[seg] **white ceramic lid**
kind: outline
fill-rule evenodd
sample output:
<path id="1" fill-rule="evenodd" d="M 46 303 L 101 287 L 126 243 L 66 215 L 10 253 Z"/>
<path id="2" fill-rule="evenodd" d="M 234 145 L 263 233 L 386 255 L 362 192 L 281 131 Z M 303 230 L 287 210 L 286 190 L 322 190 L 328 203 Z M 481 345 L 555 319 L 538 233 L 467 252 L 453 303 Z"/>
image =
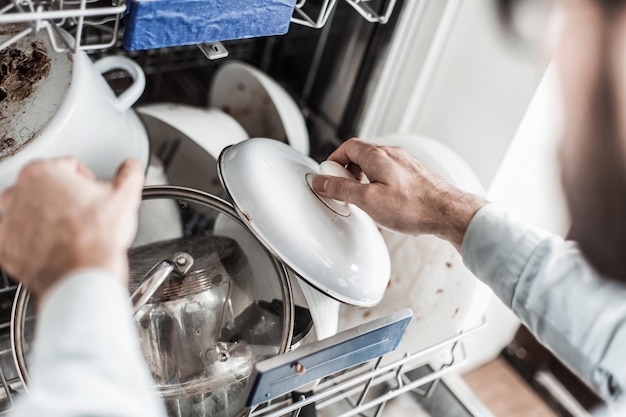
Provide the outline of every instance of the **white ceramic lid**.
<path id="1" fill-rule="evenodd" d="M 269 139 L 250 139 L 227 148 L 220 155 L 218 166 L 220 178 L 239 215 L 253 233 L 279 258 L 309 283 L 322 292 L 338 300 L 352 305 L 368 307 L 379 303 L 388 284 L 390 273 L 390 260 L 386 245 L 374 221 L 360 209 L 349 204 L 339 214 L 330 208 L 334 204 L 325 203 L 313 192 L 307 181 L 307 176 L 319 173 L 319 164 L 284 143 Z"/>

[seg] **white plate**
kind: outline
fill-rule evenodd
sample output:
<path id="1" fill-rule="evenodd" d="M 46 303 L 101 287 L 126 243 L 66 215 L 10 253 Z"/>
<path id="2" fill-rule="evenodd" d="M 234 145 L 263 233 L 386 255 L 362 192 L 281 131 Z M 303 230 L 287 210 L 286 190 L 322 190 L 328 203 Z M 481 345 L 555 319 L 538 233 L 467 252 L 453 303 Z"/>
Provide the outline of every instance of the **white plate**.
<path id="1" fill-rule="evenodd" d="M 315 161 L 281 142 L 269 139 L 250 139 L 225 149 L 218 162 L 218 170 L 223 184 L 241 218 L 252 232 L 279 258 L 310 284 L 330 296 L 340 301 L 360 306 L 373 306 L 381 300 L 389 278 L 390 265 L 388 252 L 382 237 L 372 219 L 355 206 L 348 206 L 349 215 L 345 216 L 336 213 L 323 203 L 309 187 L 306 178 L 309 173 L 317 174 L 320 166 Z"/>
<path id="2" fill-rule="evenodd" d="M 261 71 L 247 64 L 231 61 L 219 68 L 212 81 L 209 97 L 209 105 L 218 108 L 235 118 L 246 130 L 253 137 L 271 138 L 287 143 L 305 155 L 309 154 L 309 137 L 304 118 L 296 102 L 277 82 Z"/>
<path id="3" fill-rule="evenodd" d="M 456 334 L 465 327 L 467 323 L 481 317 L 491 292 L 474 277 L 464 265 L 458 252 L 447 242 L 430 235 L 416 236 L 404 235 L 384 230 L 382 234 L 389 249 L 391 260 L 391 280 L 382 302 L 373 308 L 356 308 L 343 305 L 340 311 L 340 331 L 407 307 L 413 309 L 414 317 L 398 349 L 387 360 L 397 359 L 406 352 L 412 353 L 432 345 Z M 484 189 L 474 173 L 460 157 L 443 145 L 431 139 L 414 135 L 392 135 L 373 140 L 377 144 L 389 146 L 401 146 L 435 173 L 451 184 L 472 193 L 480 195 L 484 194 Z"/>

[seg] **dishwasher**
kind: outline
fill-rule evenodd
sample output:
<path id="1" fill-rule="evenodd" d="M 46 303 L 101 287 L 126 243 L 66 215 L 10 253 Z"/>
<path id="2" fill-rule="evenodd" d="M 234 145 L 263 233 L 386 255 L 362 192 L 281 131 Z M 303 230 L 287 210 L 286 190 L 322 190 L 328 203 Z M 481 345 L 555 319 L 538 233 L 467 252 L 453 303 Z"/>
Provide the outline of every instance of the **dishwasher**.
<path id="1" fill-rule="evenodd" d="M 165 102 L 205 107 L 212 77 L 223 63 L 234 60 L 250 64 L 277 80 L 293 97 L 305 118 L 310 140 L 310 157 L 321 162 L 343 141 L 354 136 L 372 136 L 376 130 L 373 124 L 384 122 L 371 115 L 381 107 L 381 80 L 393 78 L 393 62 L 403 52 L 393 34 L 406 30 L 401 19 L 405 14 L 436 14 L 438 25 L 431 27 L 428 35 L 413 41 L 405 33 L 403 43 L 424 42 L 435 47 L 459 7 L 459 2 L 452 0 L 446 2 L 399 0 L 298 0 L 288 33 L 283 35 L 136 51 L 123 49 L 121 34 L 123 30 L 126 5 L 123 0 L 1 0 L 0 5 L 0 24 L 28 23 L 24 36 L 31 31 L 53 32 L 58 26 L 68 30 L 78 39 L 69 49 L 85 51 L 93 60 L 112 55 L 125 55 L 140 65 L 147 78 L 146 89 L 136 106 Z M 370 416 L 401 415 L 399 399 L 408 398 L 419 407 L 405 413 L 412 416 L 421 409 L 425 416 L 490 416 L 489 412 L 473 395 L 458 375 L 470 356 L 465 346 L 466 339 L 480 334 L 487 326 L 482 315 L 453 336 L 413 351 L 389 354 L 399 342 L 412 315 L 411 311 L 401 311 L 362 325 L 358 331 L 346 330 L 332 337 L 272 358 L 257 366 L 255 387 L 249 395 L 246 416 L 304 416 L 313 404 L 319 416 Z M 15 309 L 16 285 L 3 272 L 0 283 L 0 415 L 6 414 L 25 389 L 16 365 L 11 322 Z M 147 117 L 142 117 L 150 142 L 150 151 L 166 164 L 178 147 L 188 139 Z M 291 368 L 304 377 L 297 386 L 317 380 L 317 385 L 305 395 L 297 392 L 289 385 L 271 394 L 262 395 L 274 372 Z M 111 70 L 105 76 L 114 90 L 123 90 L 129 81 L 124 72 Z M 194 177 L 193 167 L 211 164 L 191 161 L 199 156 L 189 151 L 181 157 L 189 163 L 190 177 Z M 306 358 L 315 366 L 316 372 L 307 372 L 299 363 Z M 392 332 L 388 343 L 380 343 L 382 330 Z M 422 56 L 426 70 L 435 51 Z M 180 185 L 203 188 L 191 180 Z M 429 25 L 416 18 L 414 26 Z"/>

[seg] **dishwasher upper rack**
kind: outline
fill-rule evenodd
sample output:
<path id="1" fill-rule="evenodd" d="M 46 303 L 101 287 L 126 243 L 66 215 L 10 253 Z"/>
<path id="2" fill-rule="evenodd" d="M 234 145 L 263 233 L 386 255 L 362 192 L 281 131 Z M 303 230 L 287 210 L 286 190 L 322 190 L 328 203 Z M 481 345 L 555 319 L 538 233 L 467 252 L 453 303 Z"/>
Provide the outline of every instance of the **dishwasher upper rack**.
<path id="1" fill-rule="evenodd" d="M 0 30 L 3 25 L 25 23 L 26 27 L 14 36 L 0 45 L 0 51 L 30 34 L 42 31 L 48 34 L 54 49 L 58 52 L 83 50 L 87 51 L 108 49 L 117 46 L 122 26 L 122 20 L 127 9 L 126 0 L 0 0 Z M 322 28 L 326 24 L 333 12 L 338 0 L 298 0 L 291 22 L 316 29 Z M 351 6 L 366 20 L 373 23 L 386 24 L 394 11 L 397 0 L 344 0 Z M 61 44 L 54 35 L 61 27 L 73 35 L 74 41 L 63 39 Z M 98 32 L 98 36 L 86 36 L 89 30 Z"/>

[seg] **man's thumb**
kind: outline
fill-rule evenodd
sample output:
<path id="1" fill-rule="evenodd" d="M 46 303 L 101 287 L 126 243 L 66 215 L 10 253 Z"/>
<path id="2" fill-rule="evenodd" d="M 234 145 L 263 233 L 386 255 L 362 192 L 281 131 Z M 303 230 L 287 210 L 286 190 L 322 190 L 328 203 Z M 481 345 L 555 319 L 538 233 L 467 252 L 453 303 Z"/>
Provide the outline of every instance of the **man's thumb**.
<path id="1" fill-rule="evenodd" d="M 139 193 L 142 188 L 144 181 L 144 177 L 143 168 L 137 159 L 127 159 L 119 167 L 114 180 L 114 188 L 123 192 Z"/>
<path id="2" fill-rule="evenodd" d="M 314 190 L 320 195 L 334 199 L 351 203 L 356 203 L 359 199 L 360 192 L 363 185 L 359 181 L 331 176 L 326 176 L 320 175 L 313 178 L 312 185 Z"/>

